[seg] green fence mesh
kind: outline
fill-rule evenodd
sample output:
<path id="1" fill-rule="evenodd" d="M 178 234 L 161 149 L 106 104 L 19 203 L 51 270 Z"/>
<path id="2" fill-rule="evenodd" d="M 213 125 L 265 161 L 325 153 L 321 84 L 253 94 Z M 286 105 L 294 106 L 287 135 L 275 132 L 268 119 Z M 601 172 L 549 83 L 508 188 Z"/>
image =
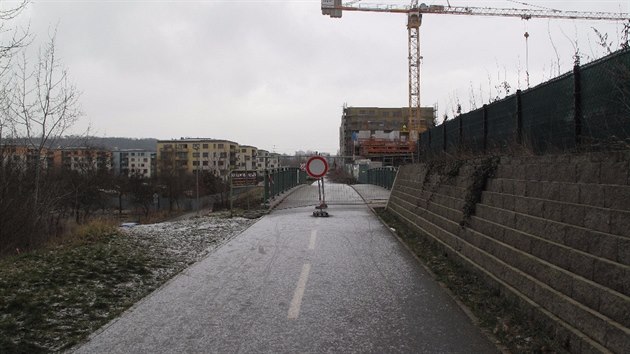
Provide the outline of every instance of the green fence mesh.
<path id="1" fill-rule="evenodd" d="M 517 129 L 517 100 L 515 95 L 503 99 L 487 106 L 487 147 L 492 148 L 505 147 L 515 142 L 515 137 Z"/>
<path id="2" fill-rule="evenodd" d="M 484 113 L 483 109 L 478 109 L 461 116 L 462 122 L 462 149 L 468 151 L 476 152 L 484 150 Z"/>
<path id="3" fill-rule="evenodd" d="M 611 140 L 624 140 L 630 138 L 630 56 L 628 52 L 623 54 L 615 55 L 582 67 L 579 72 L 581 83 L 582 123 L 581 127 L 582 136 L 585 143 L 604 143 Z"/>
<path id="4" fill-rule="evenodd" d="M 460 129 L 461 117 L 456 118 L 448 121 L 444 124 L 445 129 L 446 147 L 446 151 L 450 153 L 455 153 L 458 151 L 461 144 L 460 133 Z"/>
<path id="5" fill-rule="evenodd" d="M 574 118 L 575 114 L 574 103 L 574 75 L 565 75 L 523 92 L 521 96 L 523 135 L 522 143 L 529 147 L 536 153 L 544 153 L 555 149 L 564 150 L 569 149 L 575 146 L 575 127 Z"/>
<path id="6" fill-rule="evenodd" d="M 630 146 L 630 49 L 624 49 L 592 63 L 574 69 L 574 71 L 527 90 L 459 116 L 422 134 L 418 145 L 421 156 L 427 157 L 439 154 L 445 151 L 452 153 L 457 151 L 480 152 L 489 149 L 502 149 L 514 144 L 521 144 L 538 154 L 576 149 L 574 148 L 596 149 L 600 146 L 610 147 L 621 146 Z"/>

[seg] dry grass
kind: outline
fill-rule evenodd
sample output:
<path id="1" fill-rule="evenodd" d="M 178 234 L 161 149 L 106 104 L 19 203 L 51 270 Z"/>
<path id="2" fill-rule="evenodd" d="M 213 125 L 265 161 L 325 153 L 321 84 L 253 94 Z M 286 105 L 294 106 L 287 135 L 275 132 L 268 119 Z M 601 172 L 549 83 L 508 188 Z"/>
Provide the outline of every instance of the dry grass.
<path id="1" fill-rule="evenodd" d="M 96 330 L 152 291 L 190 264 L 208 253 L 208 246 L 220 244 L 255 221 L 239 220 L 213 221 L 209 218 L 196 218 L 187 223 L 183 221 L 170 227 L 168 223 L 138 227 L 155 228 L 152 233 L 146 234 L 120 231 L 112 224 L 114 219 L 99 219 L 84 225 L 72 225 L 71 232 L 42 248 L 33 252 L 10 256 L 0 259 L 0 353 L 37 353 L 60 352 L 70 349 Z M 208 230 L 207 224 L 218 225 Z"/>
<path id="2" fill-rule="evenodd" d="M 105 235 L 115 234 L 117 231 L 118 221 L 113 218 L 102 218 L 95 218 L 84 224 L 78 224 L 73 220 L 65 220 L 63 227 L 63 232 L 58 236 L 50 240 L 44 247 L 45 248 L 60 246 L 76 246 L 81 244 L 92 243 L 97 241 Z"/>
<path id="3" fill-rule="evenodd" d="M 170 212 L 166 210 L 157 211 L 151 212 L 146 216 L 142 213 L 138 214 L 137 221 L 141 224 L 151 224 L 156 223 L 163 222 L 176 217 L 181 216 L 185 212 L 177 210 Z"/>
<path id="4" fill-rule="evenodd" d="M 254 186 L 239 194 L 235 196 L 233 200 L 233 207 L 239 207 L 245 209 L 257 209 L 261 206 L 263 198 L 264 192 L 264 188 L 259 186 Z"/>

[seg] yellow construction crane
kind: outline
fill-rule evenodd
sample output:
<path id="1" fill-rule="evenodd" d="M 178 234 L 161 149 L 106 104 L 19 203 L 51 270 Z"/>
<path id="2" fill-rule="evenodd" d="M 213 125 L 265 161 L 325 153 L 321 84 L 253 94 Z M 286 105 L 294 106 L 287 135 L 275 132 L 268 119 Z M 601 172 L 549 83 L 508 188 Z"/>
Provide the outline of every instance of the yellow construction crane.
<path id="1" fill-rule="evenodd" d="M 466 7 L 418 4 L 418 0 L 411 0 L 410 5 L 403 5 L 389 4 L 385 5 L 361 3 L 357 0 L 344 3 L 340 0 L 321 0 L 322 14 L 335 18 L 341 18 L 343 11 L 356 11 L 405 14 L 409 17 L 407 22 L 408 34 L 409 82 L 409 115 L 408 124 L 410 140 L 414 141 L 418 139 L 420 116 L 420 47 L 419 28 L 421 24 L 423 14 L 467 15 L 482 16 L 514 17 L 526 20 L 534 18 L 563 19 L 600 20 L 625 21 L 630 18 L 627 13 L 592 12 L 574 11 L 564 11 L 552 9 L 518 9 L 512 8 Z"/>

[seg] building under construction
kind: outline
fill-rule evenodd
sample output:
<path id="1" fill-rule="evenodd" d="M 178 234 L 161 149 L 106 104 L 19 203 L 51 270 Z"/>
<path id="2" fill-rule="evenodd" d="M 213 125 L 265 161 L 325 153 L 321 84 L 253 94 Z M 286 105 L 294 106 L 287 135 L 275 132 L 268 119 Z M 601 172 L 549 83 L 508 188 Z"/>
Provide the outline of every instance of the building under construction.
<path id="1" fill-rule="evenodd" d="M 344 107 L 340 129 L 340 155 L 346 157 L 346 163 L 361 159 L 368 159 L 381 162 L 385 165 L 395 165 L 412 161 L 416 148 L 416 141 L 410 131 L 416 131 L 420 133 L 434 126 L 434 107 L 421 107 L 419 121 L 409 122 L 409 107 L 395 108 L 363 107 Z"/>

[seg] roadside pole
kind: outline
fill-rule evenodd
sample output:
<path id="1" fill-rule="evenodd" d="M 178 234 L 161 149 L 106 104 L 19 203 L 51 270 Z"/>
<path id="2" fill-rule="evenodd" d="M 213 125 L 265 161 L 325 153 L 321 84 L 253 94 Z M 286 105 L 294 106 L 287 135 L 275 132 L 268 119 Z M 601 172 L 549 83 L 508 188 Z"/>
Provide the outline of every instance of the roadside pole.
<path id="1" fill-rule="evenodd" d="M 324 177 L 328 171 L 329 166 L 327 161 L 324 157 L 317 155 L 310 157 L 306 164 L 306 171 L 308 175 L 312 177 L 317 179 L 318 188 L 319 196 L 319 204 L 314 208 L 317 209 L 313 212 L 313 216 L 320 217 L 327 217 L 330 215 L 324 210 L 328 207 L 325 201 L 324 181 Z"/>

